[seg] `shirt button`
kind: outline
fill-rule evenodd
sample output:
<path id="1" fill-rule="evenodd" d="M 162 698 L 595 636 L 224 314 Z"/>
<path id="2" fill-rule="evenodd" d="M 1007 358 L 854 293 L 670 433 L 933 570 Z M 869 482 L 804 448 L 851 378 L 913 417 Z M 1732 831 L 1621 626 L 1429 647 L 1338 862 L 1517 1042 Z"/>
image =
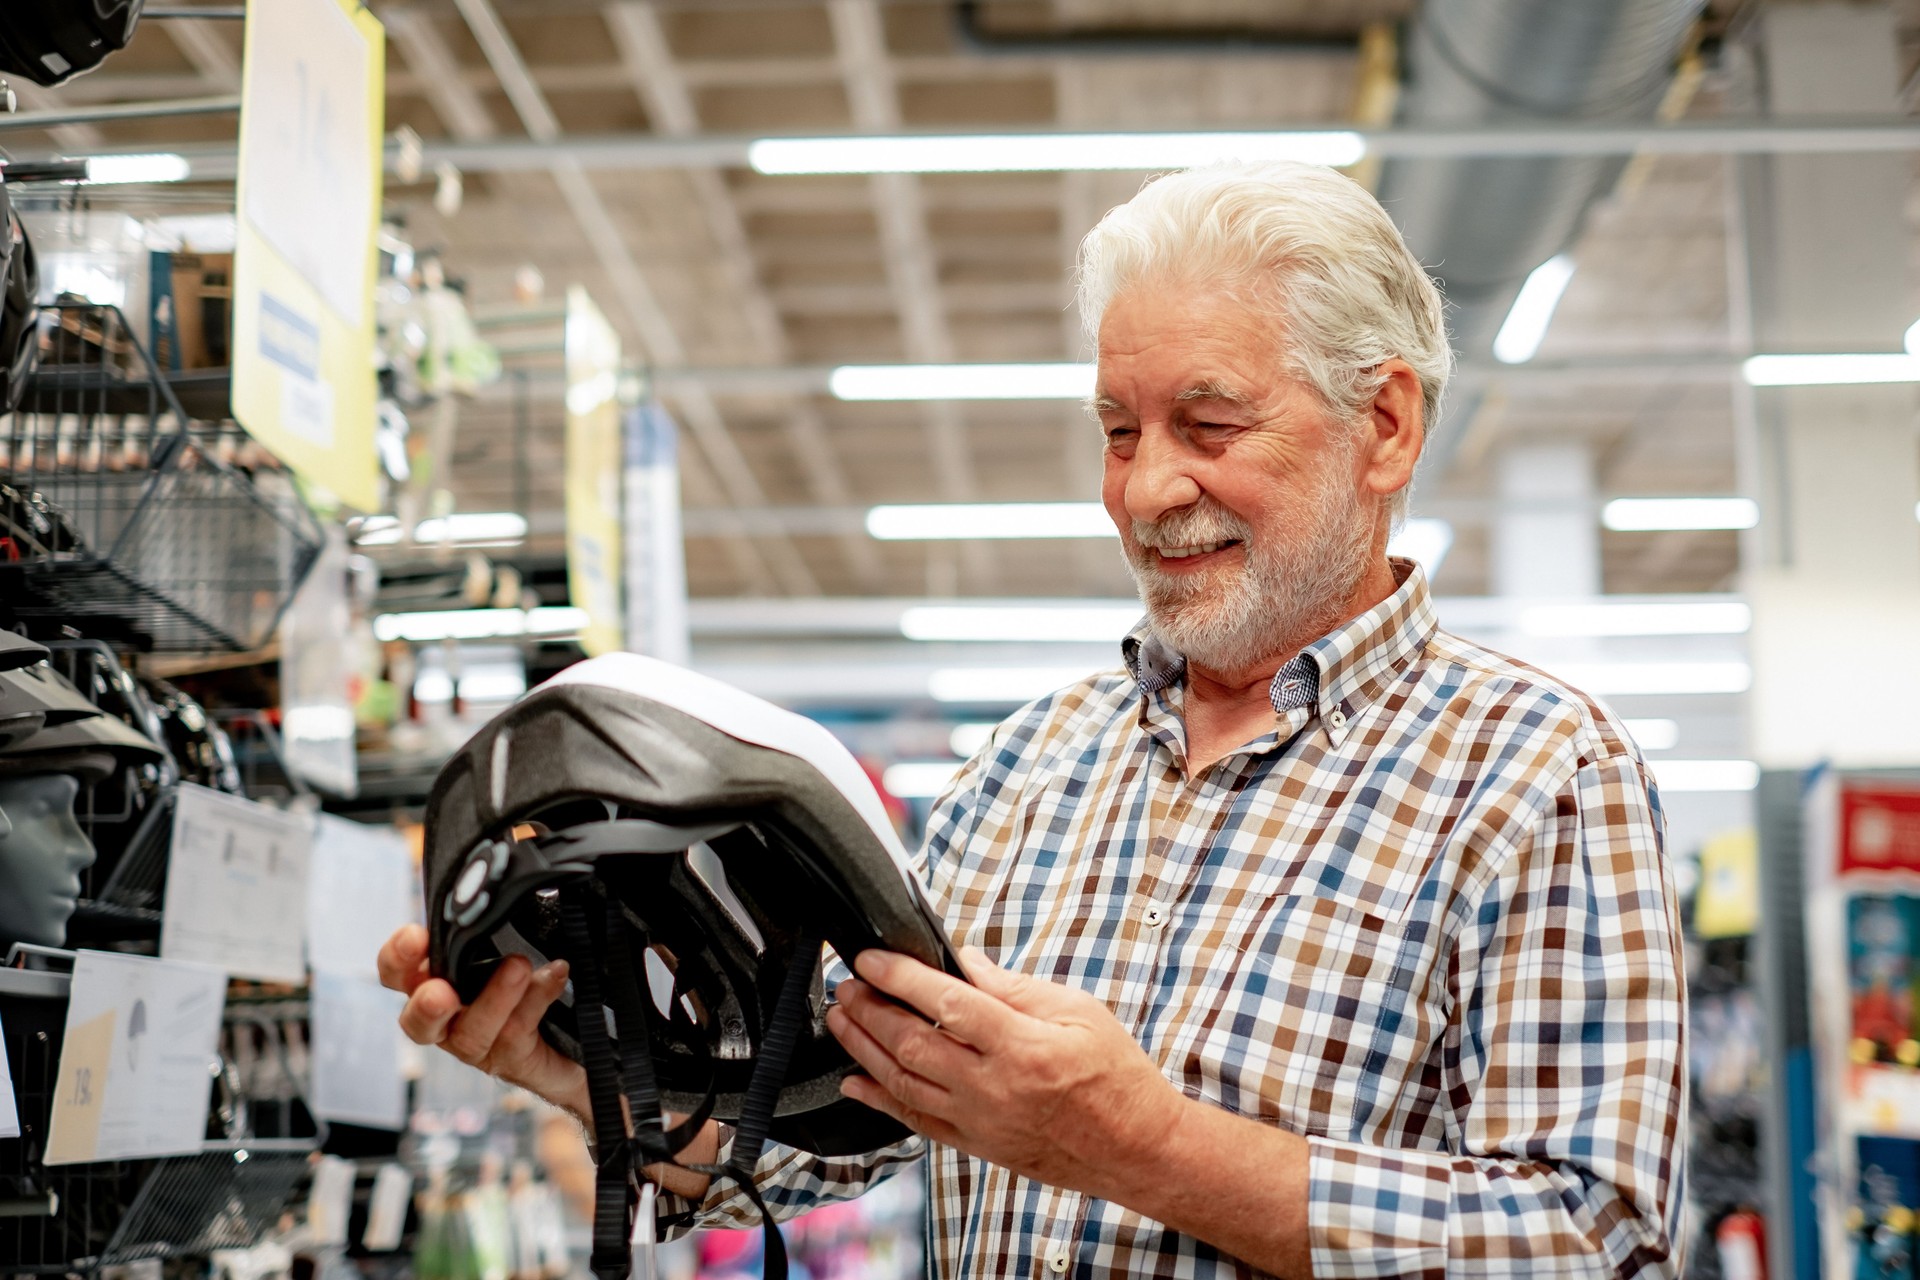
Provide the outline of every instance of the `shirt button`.
<path id="1" fill-rule="evenodd" d="M 1329 713 L 1327 717 L 1328 723 L 1335 728 L 1343 728 L 1347 722 L 1347 718 L 1343 711 L 1337 708 Z"/>
<path id="2" fill-rule="evenodd" d="M 1046 1258 L 1046 1264 L 1049 1270 L 1057 1274 L 1064 1274 L 1068 1269 L 1070 1262 L 1070 1254 L 1065 1245 L 1055 1245 L 1050 1248 Z"/>
<path id="3" fill-rule="evenodd" d="M 1147 927 L 1157 929 L 1165 923 L 1168 915 L 1167 909 L 1162 905 L 1156 902 L 1149 902 L 1142 911 L 1142 920 Z"/>

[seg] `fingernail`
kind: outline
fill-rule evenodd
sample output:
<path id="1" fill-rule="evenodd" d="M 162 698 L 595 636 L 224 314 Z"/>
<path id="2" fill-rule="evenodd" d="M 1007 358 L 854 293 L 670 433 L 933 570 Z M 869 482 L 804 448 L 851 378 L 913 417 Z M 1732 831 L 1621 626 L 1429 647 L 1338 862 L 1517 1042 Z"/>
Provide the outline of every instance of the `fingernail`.
<path id="1" fill-rule="evenodd" d="M 537 980 L 543 983 L 563 982 L 569 973 L 569 963 L 563 959 L 548 961 L 534 975 Z"/>
<path id="2" fill-rule="evenodd" d="M 861 976 L 878 978 L 884 975 L 891 961 L 889 954 L 873 947 L 861 952 L 855 961 L 854 968 Z"/>

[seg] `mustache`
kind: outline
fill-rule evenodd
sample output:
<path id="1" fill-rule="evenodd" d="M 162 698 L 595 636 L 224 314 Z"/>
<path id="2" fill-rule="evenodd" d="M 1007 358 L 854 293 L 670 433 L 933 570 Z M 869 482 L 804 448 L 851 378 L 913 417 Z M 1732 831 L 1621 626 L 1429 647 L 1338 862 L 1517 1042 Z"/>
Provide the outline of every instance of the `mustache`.
<path id="1" fill-rule="evenodd" d="M 1132 532 L 1135 542 L 1144 549 L 1155 550 L 1223 541 L 1249 542 L 1253 533 L 1252 527 L 1244 520 L 1210 501 L 1202 502 L 1154 521 L 1132 520 Z"/>

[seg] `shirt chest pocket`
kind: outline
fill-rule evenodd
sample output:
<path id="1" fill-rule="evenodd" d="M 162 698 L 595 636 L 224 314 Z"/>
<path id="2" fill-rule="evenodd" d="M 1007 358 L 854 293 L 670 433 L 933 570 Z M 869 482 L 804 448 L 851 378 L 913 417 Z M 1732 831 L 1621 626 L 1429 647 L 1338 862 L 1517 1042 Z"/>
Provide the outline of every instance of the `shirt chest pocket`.
<path id="1" fill-rule="evenodd" d="M 1206 976 L 1197 988 L 1180 1049 L 1173 1057 L 1190 1093 L 1239 1113 L 1304 1134 L 1347 1138 L 1362 1126 L 1384 1090 L 1398 1091 L 1407 1035 L 1423 1036 L 1430 1017 L 1421 997 L 1425 982 L 1418 926 L 1390 921 L 1324 895 L 1293 893 L 1267 900 L 1242 934 L 1197 967 Z"/>

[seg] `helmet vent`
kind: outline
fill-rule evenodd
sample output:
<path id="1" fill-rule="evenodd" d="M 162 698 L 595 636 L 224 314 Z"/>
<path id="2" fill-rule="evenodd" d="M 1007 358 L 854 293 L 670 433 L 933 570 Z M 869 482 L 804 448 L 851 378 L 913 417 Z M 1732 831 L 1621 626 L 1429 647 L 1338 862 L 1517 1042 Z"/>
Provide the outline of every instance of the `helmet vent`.
<path id="1" fill-rule="evenodd" d="M 649 947 L 644 954 L 648 988 L 655 1007 L 663 1017 L 670 1018 L 675 981 L 674 974 L 658 945 Z"/>
<path id="2" fill-rule="evenodd" d="M 705 840 L 690 846 L 686 855 L 686 863 L 693 876 L 717 906 L 721 908 L 743 939 L 749 943 L 756 957 L 764 955 L 767 947 L 764 936 L 748 909 L 730 885 L 722 859 Z"/>
<path id="3" fill-rule="evenodd" d="M 503 724 L 494 738 L 490 758 L 490 774 L 492 805 L 495 814 L 505 810 L 508 773 L 511 752 L 510 747 L 511 727 Z"/>

